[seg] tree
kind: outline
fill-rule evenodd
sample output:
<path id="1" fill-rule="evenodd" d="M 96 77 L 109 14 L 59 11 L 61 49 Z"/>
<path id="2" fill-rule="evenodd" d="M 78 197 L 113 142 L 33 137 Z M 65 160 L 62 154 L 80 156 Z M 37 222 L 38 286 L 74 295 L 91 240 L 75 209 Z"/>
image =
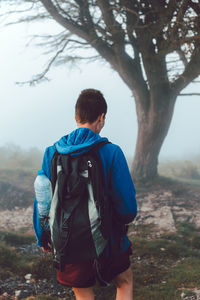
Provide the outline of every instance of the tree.
<path id="1" fill-rule="evenodd" d="M 35 15 L 23 18 L 19 21 L 33 20 L 51 18 L 60 24 L 65 29 L 60 34 L 48 37 L 54 54 L 43 73 L 34 78 L 32 82 L 36 82 L 44 77 L 54 62 L 64 63 L 76 57 L 66 54 L 69 49 L 92 47 L 100 57 L 107 61 L 110 65 L 121 77 L 133 93 L 136 106 L 138 125 L 138 134 L 134 160 L 132 168 L 133 175 L 136 180 L 147 180 L 157 176 L 158 155 L 169 128 L 173 114 L 175 102 L 180 92 L 200 74 L 200 5 L 198 0 L 93 0 L 71 0 L 67 1 L 59 0 L 20 0 L 17 5 L 24 2 L 32 5 L 27 11 L 37 11 Z M 11 4 L 16 1 L 9 0 Z"/>

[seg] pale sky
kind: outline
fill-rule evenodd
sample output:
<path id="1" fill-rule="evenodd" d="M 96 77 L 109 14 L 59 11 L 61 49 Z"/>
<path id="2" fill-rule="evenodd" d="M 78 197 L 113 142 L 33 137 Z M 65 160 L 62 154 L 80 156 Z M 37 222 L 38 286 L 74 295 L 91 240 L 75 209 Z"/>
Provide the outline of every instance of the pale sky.
<path id="1" fill-rule="evenodd" d="M 40 84 L 34 87 L 25 86 L 21 87 L 16 85 L 15 82 L 28 80 L 35 74 L 41 71 L 47 58 L 41 55 L 43 49 L 32 46 L 26 48 L 25 46 L 31 34 L 46 33 L 58 30 L 58 26 L 53 23 L 48 26 L 41 24 L 37 24 L 33 26 L 24 24 L 10 26 L 5 28 L 1 26 L 0 33 L 0 39 L 1 43 L 0 52 L 0 81 L 1 85 L 0 106 L 0 146 L 11 143 L 21 146 L 22 148 L 37 147 L 43 150 L 49 145 L 53 143 L 61 137 L 76 128 L 74 117 L 74 106 L 77 98 L 81 90 L 87 88 L 94 88 L 99 89 L 103 92 L 108 104 L 108 111 L 105 127 L 100 135 L 109 137 L 109 140 L 120 145 L 127 156 L 133 156 L 136 141 L 137 131 L 137 123 L 134 100 L 129 89 L 123 82 L 121 78 L 105 64 L 100 63 L 80 64 L 78 68 L 72 69 L 68 66 L 53 68 L 49 74 L 51 81 Z M 167 137 L 163 145 L 160 155 L 160 159 L 176 159 L 193 155 L 200 154 L 200 140 L 199 136 L 200 126 L 200 97 L 179 97 L 176 104 L 173 120 Z M 200 89 L 200 85 L 194 83 L 186 90 L 192 92 L 198 92 Z"/>

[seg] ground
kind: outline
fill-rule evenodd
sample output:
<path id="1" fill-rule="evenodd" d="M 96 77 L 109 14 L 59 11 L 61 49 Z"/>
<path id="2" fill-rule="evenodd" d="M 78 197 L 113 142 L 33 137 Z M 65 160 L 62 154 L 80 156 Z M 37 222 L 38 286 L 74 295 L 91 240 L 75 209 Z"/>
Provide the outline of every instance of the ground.
<path id="1" fill-rule="evenodd" d="M 198 228 L 200 228 L 200 186 L 194 185 L 189 184 L 176 181 L 168 180 L 163 179 L 163 181 L 157 182 L 148 189 L 148 185 L 145 192 L 145 187 L 137 194 L 138 208 L 138 215 L 136 221 L 133 223 L 136 225 L 142 224 L 143 225 L 154 225 L 155 230 L 160 234 L 167 232 L 175 233 L 177 230 L 177 224 L 183 222 L 193 224 Z"/>
<path id="2" fill-rule="evenodd" d="M 183 299 L 187 300 L 200 299 L 200 224 L 200 186 L 165 180 L 161 182 L 156 182 L 150 186 L 137 186 L 138 215 L 135 221 L 129 226 L 129 237 L 132 242 L 133 253 L 131 260 L 134 277 L 134 300 L 140 300 L 144 299 L 153 300 L 168 300 Z M 0 281 L 0 299 L 16 298 L 25 298 L 33 296 L 39 300 L 61 297 L 67 299 L 73 299 L 73 295 L 71 290 L 58 286 L 58 293 L 53 296 L 53 288 L 52 271 L 51 267 L 47 270 L 46 265 L 50 266 L 50 258 L 41 254 L 34 241 L 27 243 L 20 243 L 16 246 L 10 244 L 11 248 L 15 250 L 20 257 L 28 255 L 32 259 L 22 273 L 8 276 Z M 32 206 L 26 208 L 18 207 L 11 210 L 4 210 L 0 211 L 0 220 L 1 240 L 9 244 L 8 240 L 9 234 L 3 236 L 3 232 L 16 230 L 22 234 L 32 231 Z M 114 287 L 111 285 L 110 287 L 103 289 L 96 288 L 97 299 L 114 300 Z M 30 278 L 27 277 L 27 272 L 31 272 Z M 43 294 L 47 296 L 40 296 Z"/>

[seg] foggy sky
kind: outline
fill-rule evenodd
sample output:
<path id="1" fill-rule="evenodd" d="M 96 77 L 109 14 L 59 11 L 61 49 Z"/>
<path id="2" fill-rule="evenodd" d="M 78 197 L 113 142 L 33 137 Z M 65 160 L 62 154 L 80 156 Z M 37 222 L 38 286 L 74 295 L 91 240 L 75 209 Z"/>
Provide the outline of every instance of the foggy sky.
<path id="1" fill-rule="evenodd" d="M 0 107 L 0 146 L 10 142 L 19 145 L 24 148 L 37 147 L 43 150 L 49 145 L 53 143 L 61 137 L 76 128 L 74 117 L 74 106 L 77 98 L 81 90 L 87 88 L 94 88 L 99 89 L 103 92 L 108 104 L 108 112 L 105 126 L 100 135 L 107 136 L 109 140 L 120 145 L 128 156 L 133 156 L 137 134 L 137 123 L 134 100 L 129 89 L 123 82 L 116 72 L 110 69 L 108 65 L 100 63 L 79 64 L 77 68 L 71 69 L 67 66 L 52 69 L 49 75 L 51 81 L 32 87 L 26 85 L 22 87 L 15 85 L 15 81 L 24 81 L 30 79 L 31 76 L 39 72 L 43 69 L 46 57 L 41 55 L 42 49 L 31 46 L 25 48 L 28 38 L 32 34 L 37 34 L 42 30 L 47 32 L 47 27 L 37 24 L 33 26 L 23 24 L 6 27 L 0 29 L 0 39 L 1 43 L 0 52 L 0 80 L 1 84 Z M 200 123 L 199 113 L 200 111 L 200 104 L 199 97 L 179 97 L 176 104 L 173 120 L 167 137 L 163 145 L 160 156 L 161 159 L 172 158 L 176 159 L 200 153 L 200 141 L 199 137 Z M 186 90 L 192 92 L 198 92 L 199 86 L 193 84 Z M 57 25 L 51 24 L 50 30 L 57 30 Z"/>

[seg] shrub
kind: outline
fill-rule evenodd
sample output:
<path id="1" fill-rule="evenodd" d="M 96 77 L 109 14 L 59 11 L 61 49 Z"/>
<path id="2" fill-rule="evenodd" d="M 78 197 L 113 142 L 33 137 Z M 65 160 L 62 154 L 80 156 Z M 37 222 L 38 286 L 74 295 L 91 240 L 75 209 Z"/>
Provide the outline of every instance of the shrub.
<path id="1" fill-rule="evenodd" d="M 32 256 L 28 255 L 20 254 L 10 247 L 5 245 L 4 243 L 0 243 L 0 279 L 3 280 L 11 276 L 16 275 L 25 275 L 25 274 L 30 272 L 31 262 L 33 258 Z"/>
<path id="2" fill-rule="evenodd" d="M 53 271 L 53 267 L 52 256 L 51 254 L 45 254 L 40 257 L 34 260 L 31 265 L 31 272 L 33 275 L 35 279 L 39 279 L 44 278 L 48 279 L 52 278 Z"/>
<path id="3" fill-rule="evenodd" d="M 26 244 L 29 244 L 35 241 L 35 237 L 28 235 L 16 233 L 14 232 L 0 231 L 0 242 L 5 242 L 7 244 L 11 246 L 18 246 Z"/>
<path id="4" fill-rule="evenodd" d="M 176 178 L 193 179 L 200 179 L 200 172 L 199 168 L 196 163 L 188 160 L 184 160 L 186 161 L 171 161 L 163 163 L 160 163 L 158 169 L 159 169 L 159 173 L 164 176 Z"/>

